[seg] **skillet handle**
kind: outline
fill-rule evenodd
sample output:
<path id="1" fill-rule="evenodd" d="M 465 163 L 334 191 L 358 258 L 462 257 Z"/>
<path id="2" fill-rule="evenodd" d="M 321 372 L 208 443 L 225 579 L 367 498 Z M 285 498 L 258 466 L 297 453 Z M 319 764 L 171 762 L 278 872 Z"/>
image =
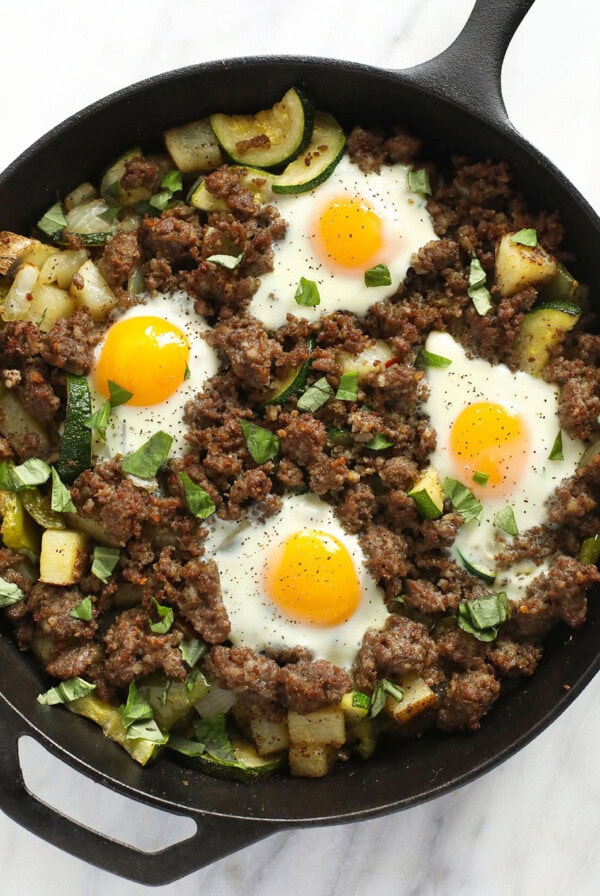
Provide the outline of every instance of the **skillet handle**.
<path id="1" fill-rule="evenodd" d="M 509 122 L 502 95 L 501 82 L 501 73 L 506 51 L 519 25 L 533 4 L 535 0 L 476 0 L 474 7 L 463 29 L 451 45 L 439 55 L 424 63 L 402 71 L 402 75 L 428 91 L 452 102 L 491 124 L 506 126 Z"/>
<path id="2" fill-rule="evenodd" d="M 0 808 L 13 820 L 34 834 L 62 850 L 103 870 L 144 885 L 163 885 L 178 879 L 275 832 L 278 827 L 269 823 L 220 817 L 193 813 L 192 817 L 197 824 L 197 831 L 192 837 L 154 853 L 148 853 L 100 834 L 59 813 L 35 797 L 26 787 L 18 758 L 18 740 L 23 735 L 32 736 L 31 730 L 22 726 L 18 715 L 4 703 L 2 710 L 2 743 L 0 749 Z"/>

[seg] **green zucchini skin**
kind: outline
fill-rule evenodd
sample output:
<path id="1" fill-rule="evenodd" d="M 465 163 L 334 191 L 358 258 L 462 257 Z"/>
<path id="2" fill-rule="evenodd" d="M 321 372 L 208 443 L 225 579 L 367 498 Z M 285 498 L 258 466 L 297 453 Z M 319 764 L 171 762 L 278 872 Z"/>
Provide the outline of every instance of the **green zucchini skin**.
<path id="1" fill-rule="evenodd" d="M 57 467 L 57 471 L 62 481 L 67 484 L 72 484 L 81 473 L 90 468 L 92 459 L 92 432 L 83 422 L 91 416 L 91 398 L 86 377 L 67 374 L 67 404 L 64 428 Z"/>

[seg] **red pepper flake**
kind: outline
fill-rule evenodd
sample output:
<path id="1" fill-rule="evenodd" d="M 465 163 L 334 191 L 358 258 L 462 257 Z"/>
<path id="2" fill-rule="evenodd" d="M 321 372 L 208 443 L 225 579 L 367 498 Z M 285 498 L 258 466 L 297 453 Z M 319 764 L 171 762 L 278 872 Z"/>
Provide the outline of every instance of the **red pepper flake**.
<path id="1" fill-rule="evenodd" d="M 393 365 L 400 362 L 402 357 L 398 356 L 394 356 L 385 362 L 385 368 L 388 368 Z"/>

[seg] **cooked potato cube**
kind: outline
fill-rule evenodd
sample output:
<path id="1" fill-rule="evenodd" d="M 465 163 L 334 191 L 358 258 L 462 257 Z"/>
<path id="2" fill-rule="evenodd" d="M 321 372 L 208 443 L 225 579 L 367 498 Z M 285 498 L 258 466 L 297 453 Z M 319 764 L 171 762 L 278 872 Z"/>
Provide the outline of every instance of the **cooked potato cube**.
<path id="1" fill-rule="evenodd" d="M 384 371 L 386 362 L 392 359 L 393 355 L 392 351 L 384 340 L 377 340 L 375 343 L 369 346 L 357 355 L 346 352 L 340 352 L 336 354 L 336 359 L 342 369 L 342 373 L 346 373 L 357 372 L 359 382 L 364 380 L 369 374 L 375 371 Z"/>
<path id="2" fill-rule="evenodd" d="M 509 297 L 531 285 L 539 287 L 551 280 L 557 272 L 558 266 L 556 260 L 543 249 L 539 244 L 535 246 L 528 246 L 512 241 L 512 234 L 506 234 L 500 241 L 496 249 L 496 283 L 502 296 Z"/>
<path id="3" fill-rule="evenodd" d="M 41 270 L 47 259 L 54 255 L 59 254 L 60 250 L 55 246 L 50 245 L 36 241 L 34 241 L 34 244 L 22 258 L 22 263 L 26 263 L 33 264 Z"/>
<path id="4" fill-rule="evenodd" d="M 40 271 L 40 275 L 39 280 L 40 284 L 55 284 L 62 289 L 69 289 L 74 275 L 86 261 L 88 258 L 88 253 L 84 250 L 66 250 L 54 254 L 47 259 Z"/>
<path id="5" fill-rule="evenodd" d="M 76 299 L 78 308 L 86 308 L 94 320 L 101 321 L 105 319 L 116 304 L 116 297 L 100 273 L 94 262 L 90 258 L 77 271 L 68 292 Z"/>
<path id="6" fill-rule="evenodd" d="M 251 735 L 256 747 L 257 751 L 260 756 L 266 756 L 289 748 L 289 733 L 286 721 L 275 722 L 263 717 L 254 718 L 250 723 Z"/>
<path id="7" fill-rule="evenodd" d="M 42 536 L 40 560 L 40 581 L 50 584 L 59 585 L 70 585 L 78 581 L 83 570 L 86 557 L 87 539 L 83 534 L 72 530 L 60 529 L 46 529 Z"/>
<path id="8" fill-rule="evenodd" d="M 38 267 L 31 264 L 23 264 L 17 272 L 10 288 L 4 299 L 2 314 L 2 318 L 9 321 L 20 320 L 26 321 L 32 319 L 30 312 L 31 294 L 40 274 Z"/>
<path id="9" fill-rule="evenodd" d="M 327 707 L 306 714 L 302 714 L 292 711 L 288 713 L 288 725 L 290 742 L 295 745 L 302 744 L 330 744 L 336 747 L 341 746 L 345 740 L 345 719 L 343 710 L 339 707 Z"/>
<path id="10" fill-rule="evenodd" d="M 77 206 L 96 198 L 98 195 L 96 188 L 89 182 L 85 182 L 78 185 L 75 189 L 65 196 L 64 203 L 64 207 L 68 212 Z"/>
<path id="11" fill-rule="evenodd" d="M 76 301 L 67 291 L 56 286 L 48 284 L 44 285 L 38 281 L 33 288 L 31 295 L 30 309 L 31 319 L 45 332 L 49 332 L 59 319 L 70 317 L 76 309 Z"/>
<path id="12" fill-rule="evenodd" d="M 313 778 L 323 777 L 328 773 L 336 761 L 337 753 L 334 747 L 329 744 L 323 743 L 310 745 L 306 744 L 292 744 L 289 751 L 289 764 L 292 775 Z"/>
<path id="13" fill-rule="evenodd" d="M 399 724 L 404 724 L 428 708 L 437 704 L 437 697 L 421 677 L 415 675 L 405 675 L 399 683 L 403 691 L 404 697 L 400 702 L 390 695 L 387 696 L 384 711 Z"/>

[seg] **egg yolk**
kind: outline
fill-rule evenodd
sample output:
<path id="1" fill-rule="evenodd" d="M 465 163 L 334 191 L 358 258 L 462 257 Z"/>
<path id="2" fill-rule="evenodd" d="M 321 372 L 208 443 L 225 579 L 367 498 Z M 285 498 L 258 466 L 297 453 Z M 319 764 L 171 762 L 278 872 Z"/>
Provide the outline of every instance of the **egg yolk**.
<path id="1" fill-rule="evenodd" d="M 477 402 L 466 407 L 457 417 L 452 427 L 450 437 L 450 448 L 461 480 L 479 497 L 492 493 L 498 495 L 507 494 L 513 490 L 525 472 L 529 455 L 529 430 L 526 422 L 521 415 L 499 404 L 491 402 Z M 473 482 L 473 475 L 477 472 L 488 476 L 485 486 Z"/>
<path id="2" fill-rule="evenodd" d="M 268 596 L 281 612 L 294 621 L 321 626 L 332 626 L 348 620 L 357 609 L 360 599 L 360 585 L 353 561 L 346 547 L 334 535 L 318 530 L 303 530 L 291 535 L 272 553 L 267 564 L 265 582 Z"/>
<path id="3" fill-rule="evenodd" d="M 94 375 L 97 388 L 105 397 L 109 398 L 108 379 L 134 394 L 127 405 L 147 406 L 159 403 L 170 397 L 185 379 L 189 352 L 189 343 L 183 332 L 176 326 L 158 317 L 141 316 L 125 319 L 114 324 L 108 331 L 95 368 Z"/>
<path id="4" fill-rule="evenodd" d="M 326 257 L 328 263 L 347 269 L 367 269 L 379 260 L 384 241 L 382 220 L 369 204 L 362 199 L 340 197 L 329 202 L 322 212 L 317 222 L 315 238 L 320 253 Z"/>

